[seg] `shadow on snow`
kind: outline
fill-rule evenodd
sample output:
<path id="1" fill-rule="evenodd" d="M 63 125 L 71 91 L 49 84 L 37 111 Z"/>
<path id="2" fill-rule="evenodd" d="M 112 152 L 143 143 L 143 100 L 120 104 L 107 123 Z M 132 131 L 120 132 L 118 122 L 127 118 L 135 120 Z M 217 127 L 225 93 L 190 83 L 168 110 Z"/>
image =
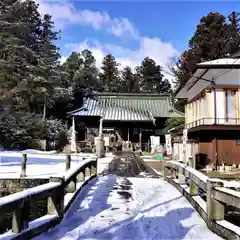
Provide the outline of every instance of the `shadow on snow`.
<path id="1" fill-rule="evenodd" d="M 104 195 L 101 193 L 106 189 L 112 189 L 116 182 L 116 176 L 110 175 L 100 179 L 99 178 L 92 181 L 83 189 L 72 204 L 70 209 L 66 214 L 60 225 L 59 225 L 52 229 L 47 233 L 47 238 L 52 239 L 59 239 L 72 230 L 83 224 L 91 218 L 96 216 L 103 211 L 112 207 L 113 206 L 107 203 L 109 196 L 111 192 L 109 191 L 104 191 L 107 193 Z M 101 201 L 96 201 L 98 195 L 102 195 Z M 35 238 L 41 240 L 43 239 L 41 235 Z"/>
<path id="2" fill-rule="evenodd" d="M 178 199 L 178 198 L 156 205 L 142 211 L 136 216 L 127 219 L 116 223 L 106 228 L 100 229 L 95 229 L 90 231 L 86 230 L 84 234 L 80 235 L 78 239 L 96 239 L 101 240 L 109 239 L 120 240 L 129 239 L 133 240 L 148 239 L 164 239 L 162 240 L 171 239 L 183 239 L 185 236 L 195 225 L 185 227 L 181 222 L 182 221 L 191 217 L 191 216 L 194 211 L 192 208 L 181 208 L 172 210 L 166 213 L 166 216 L 147 216 L 144 214 L 152 210 L 154 215 L 154 210 L 158 210 L 161 205 L 165 205 L 169 203 Z"/>

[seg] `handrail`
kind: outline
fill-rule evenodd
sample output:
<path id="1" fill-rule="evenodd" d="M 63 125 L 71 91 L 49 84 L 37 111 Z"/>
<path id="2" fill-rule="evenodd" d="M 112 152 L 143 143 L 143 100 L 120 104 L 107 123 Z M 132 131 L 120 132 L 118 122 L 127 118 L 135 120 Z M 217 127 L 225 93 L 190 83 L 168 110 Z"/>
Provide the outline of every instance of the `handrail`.
<path id="1" fill-rule="evenodd" d="M 195 169 L 194 169 L 183 163 L 176 161 L 168 161 L 165 163 L 165 167 L 167 167 L 175 169 L 175 171 L 178 171 L 186 177 L 188 177 L 192 179 L 202 190 L 206 191 L 206 186 L 208 178 L 207 176 L 200 172 Z"/>
<path id="2" fill-rule="evenodd" d="M 237 226 L 225 220 L 225 210 L 226 206 L 232 206 L 236 208 L 240 209 L 240 192 L 233 190 L 228 187 L 235 185 L 228 182 L 220 179 L 214 178 L 216 179 L 210 178 L 189 166 L 183 163 L 175 161 L 166 161 L 164 167 L 164 178 L 169 182 L 179 189 L 195 208 L 203 218 L 206 222 L 209 228 L 214 232 L 228 239 L 235 239 L 240 237 L 240 227 Z M 199 189 L 206 193 L 206 202 L 200 198 L 200 193 Z M 187 183 L 186 178 L 189 178 L 189 188 L 184 187 Z"/>
<path id="3" fill-rule="evenodd" d="M 222 125 L 239 125 L 240 123 L 240 118 L 208 118 L 201 118 L 196 120 L 185 124 L 186 128 L 191 128 L 203 125 L 211 125 L 215 124 Z"/>
<path id="4" fill-rule="evenodd" d="M 92 158 L 93 159 L 87 159 L 80 162 L 77 167 L 70 169 L 62 176 L 58 176 L 50 177 L 49 182 L 45 184 L 35 187 L 27 189 L 23 191 L 0 198 L 0 213 L 1 217 L 6 216 L 6 218 L 8 214 L 12 214 L 12 224 L 11 231 L 0 235 L 1 240 L 5 235 L 9 237 L 6 239 L 18 239 L 20 235 L 25 239 L 29 239 L 35 236 L 53 226 L 57 224 L 63 218 L 65 211 L 69 206 L 64 206 L 64 197 L 66 193 L 74 193 L 76 190 L 76 182 L 84 182 L 87 176 L 95 176 L 97 163 L 96 159 Z M 31 228 L 31 222 L 29 222 L 29 204 L 45 197 L 48 199 L 47 202 L 47 215 L 45 215 L 46 221 L 42 221 L 42 224 L 39 224 L 35 227 Z"/>

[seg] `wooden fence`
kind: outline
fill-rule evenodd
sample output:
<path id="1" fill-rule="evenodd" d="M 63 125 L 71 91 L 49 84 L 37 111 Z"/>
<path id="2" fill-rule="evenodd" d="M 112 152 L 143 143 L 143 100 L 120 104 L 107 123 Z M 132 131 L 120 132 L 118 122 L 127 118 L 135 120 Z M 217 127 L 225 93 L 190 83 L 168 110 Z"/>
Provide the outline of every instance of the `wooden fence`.
<path id="1" fill-rule="evenodd" d="M 81 161 L 77 167 L 69 169 L 64 176 L 51 177 L 48 183 L 35 187 L 1 198 L 0 205 L 0 216 L 8 216 L 12 213 L 12 224 L 11 231 L 0 235 L 0 239 L 29 239 L 50 228 L 59 223 L 64 216 L 64 214 L 68 209 L 74 199 L 74 197 L 66 204 L 64 204 L 64 194 L 76 192 L 76 187 L 78 182 L 83 182 L 82 186 L 86 184 L 90 179 L 96 175 L 97 171 L 96 169 L 97 163 L 96 159 L 88 159 Z M 29 221 L 29 204 L 38 200 L 39 199 L 39 198 L 47 197 L 47 215 L 41 217 L 30 222 Z M 88 180 L 85 181 L 87 176 Z"/>
<path id="2" fill-rule="evenodd" d="M 223 180 L 217 179 L 212 179 L 201 173 L 195 169 L 184 164 L 176 161 L 166 161 L 164 168 L 164 176 L 166 180 L 172 184 L 185 196 L 198 212 L 205 221 L 210 229 L 214 232 L 226 239 L 231 239 L 231 240 L 240 238 L 240 227 L 237 226 L 225 220 L 226 213 L 226 209 L 228 206 L 232 206 L 238 209 L 240 208 L 240 192 L 229 188 L 230 183 Z M 206 197 L 206 202 L 201 196 L 205 193 Z"/>

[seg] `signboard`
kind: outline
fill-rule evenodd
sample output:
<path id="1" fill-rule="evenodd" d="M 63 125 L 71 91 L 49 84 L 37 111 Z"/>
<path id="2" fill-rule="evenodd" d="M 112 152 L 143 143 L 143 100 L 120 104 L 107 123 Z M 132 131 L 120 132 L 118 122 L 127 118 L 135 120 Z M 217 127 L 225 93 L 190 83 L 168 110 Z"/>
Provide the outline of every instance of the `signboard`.
<path id="1" fill-rule="evenodd" d="M 104 136 L 104 142 L 106 147 L 109 147 L 110 145 L 110 138 L 106 136 L 105 138 Z"/>
<path id="2" fill-rule="evenodd" d="M 151 144 L 151 153 L 153 153 L 157 151 L 157 147 L 160 146 L 160 136 L 150 136 Z"/>
<path id="3" fill-rule="evenodd" d="M 171 134 L 166 134 L 165 137 L 166 145 L 166 149 L 167 155 L 171 155 L 172 153 L 172 145 L 171 138 Z"/>

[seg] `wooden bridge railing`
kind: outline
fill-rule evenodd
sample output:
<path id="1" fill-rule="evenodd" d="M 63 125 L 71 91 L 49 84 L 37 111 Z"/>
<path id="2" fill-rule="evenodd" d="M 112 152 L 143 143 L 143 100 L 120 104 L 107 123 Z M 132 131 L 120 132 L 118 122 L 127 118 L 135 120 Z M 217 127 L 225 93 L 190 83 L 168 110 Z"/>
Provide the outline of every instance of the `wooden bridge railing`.
<path id="1" fill-rule="evenodd" d="M 67 204 L 64 204 L 64 197 L 66 193 L 74 193 L 78 182 L 88 183 L 87 177 L 91 179 L 97 173 L 96 170 L 97 163 L 96 159 L 88 159 L 81 161 L 77 167 L 71 168 L 62 176 L 51 177 L 48 183 L 13 194 L 1 198 L 0 203 L 0 213 L 1 217 L 12 215 L 12 224 L 11 231 L 0 235 L 0 239 L 23 239 L 30 239 L 42 232 L 43 232 L 59 223 L 64 216 L 64 214 L 71 204 L 73 200 L 68 202 Z M 37 201 L 42 197 L 47 197 L 47 215 L 41 217 L 30 222 L 29 219 L 30 212 L 29 211 L 29 204 Z"/>
<path id="2" fill-rule="evenodd" d="M 223 180 L 210 178 L 195 169 L 184 164 L 176 161 L 166 161 L 164 168 L 164 178 L 178 189 L 189 201 L 198 212 L 205 221 L 210 229 L 214 232 L 226 239 L 240 239 L 240 227 L 237 226 L 225 220 L 227 206 L 232 206 L 240 210 L 240 192 L 227 188 L 228 182 Z M 206 196 L 206 201 L 201 196 L 204 192 Z"/>

